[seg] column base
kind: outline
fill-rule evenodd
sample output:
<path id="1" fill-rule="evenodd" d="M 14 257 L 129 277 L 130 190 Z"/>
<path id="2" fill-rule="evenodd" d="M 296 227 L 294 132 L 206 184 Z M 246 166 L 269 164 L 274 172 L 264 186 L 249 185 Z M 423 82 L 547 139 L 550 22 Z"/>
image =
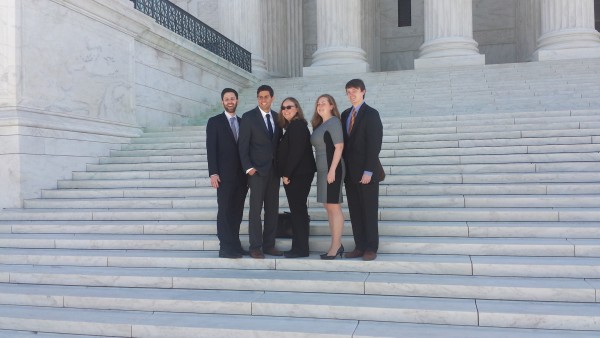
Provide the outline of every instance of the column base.
<path id="1" fill-rule="evenodd" d="M 350 64 L 334 65 L 312 66 L 303 68 L 303 76 L 317 76 L 321 75 L 342 74 L 365 73 L 370 72 L 370 68 L 368 63 L 348 63 Z"/>
<path id="2" fill-rule="evenodd" d="M 416 69 L 439 68 L 461 66 L 485 65 L 485 55 L 479 54 L 473 54 L 475 55 L 452 56 L 441 57 L 419 58 L 414 60 L 414 68 Z"/>
<path id="3" fill-rule="evenodd" d="M 575 59 L 596 58 L 600 58 L 600 47 L 595 47 L 593 48 L 580 48 L 558 49 L 547 49 L 537 50 L 532 56 L 532 61 L 547 61 L 558 60 Z"/>

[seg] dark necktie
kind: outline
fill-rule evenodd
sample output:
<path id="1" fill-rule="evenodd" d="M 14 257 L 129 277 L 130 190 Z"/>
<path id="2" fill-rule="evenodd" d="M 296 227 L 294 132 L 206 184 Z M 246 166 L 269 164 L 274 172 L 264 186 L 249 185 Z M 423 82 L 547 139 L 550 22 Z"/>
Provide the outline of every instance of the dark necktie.
<path id="1" fill-rule="evenodd" d="M 235 117 L 231 117 L 230 119 L 230 123 L 231 129 L 233 133 L 234 137 L 237 142 L 238 139 L 238 135 L 237 128 L 235 122 L 236 118 Z"/>
<path id="2" fill-rule="evenodd" d="M 271 121 L 270 114 L 266 114 L 267 121 L 267 125 L 270 138 L 272 139 L 274 134 L 273 128 L 271 124 Z"/>

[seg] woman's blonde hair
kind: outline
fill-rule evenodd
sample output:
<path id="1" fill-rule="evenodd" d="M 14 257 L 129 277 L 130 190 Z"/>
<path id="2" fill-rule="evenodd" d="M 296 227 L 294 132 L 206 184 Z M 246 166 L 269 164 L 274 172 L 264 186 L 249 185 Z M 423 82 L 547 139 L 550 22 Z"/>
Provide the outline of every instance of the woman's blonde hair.
<path id="1" fill-rule="evenodd" d="M 332 115 L 336 117 L 341 120 L 341 117 L 335 100 L 331 95 L 327 94 L 323 94 L 319 96 L 315 102 L 315 107 L 312 119 L 311 120 L 311 124 L 313 128 L 313 130 L 315 129 L 323 123 L 323 121 L 322 117 L 318 114 L 317 109 L 318 101 L 322 98 L 326 98 L 328 101 L 333 107 L 332 111 Z"/>

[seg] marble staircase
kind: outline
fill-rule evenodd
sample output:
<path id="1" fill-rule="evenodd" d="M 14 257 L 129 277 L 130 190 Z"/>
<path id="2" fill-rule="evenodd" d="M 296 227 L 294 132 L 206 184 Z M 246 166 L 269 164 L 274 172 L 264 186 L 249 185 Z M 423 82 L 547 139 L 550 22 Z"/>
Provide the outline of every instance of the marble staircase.
<path id="1" fill-rule="evenodd" d="M 600 101 L 589 93 L 600 84 L 600 62 L 585 60 L 580 62 L 476 67 L 441 72 L 438 91 L 430 71 L 368 74 L 367 84 L 374 107 L 393 107 L 398 100 L 412 109 L 381 110 L 384 117 L 384 141 L 381 159 L 388 176 L 380 187 L 380 255 L 374 262 L 351 259 L 320 261 L 317 255 L 329 246 L 327 216 L 310 191 L 309 202 L 311 218 L 311 256 L 305 259 L 274 258 L 229 260 L 217 258 L 218 241 L 215 235 L 216 203 L 214 190 L 209 186 L 204 145 L 204 127 L 178 127 L 150 130 L 81 172 L 74 172 L 72 179 L 57 182 L 57 189 L 42 191 L 41 198 L 24 201 L 24 208 L 0 211 L 0 337 L 158 337 L 257 336 L 298 337 L 596 337 L 600 336 Z M 272 80 L 277 93 L 300 92 L 302 102 L 313 101 L 319 91 L 339 87 L 339 81 L 321 82 L 309 91 L 310 78 Z M 347 250 L 354 248 L 349 220 L 342 239 Z M 406 88 L 394 96 L 391 92 L 405 86 L 411 78 L 413 97 L 402 101 Z M 449 83 L 455 93 L 447 94 L 456 105 L 448 109 L 443 87 Z M 278 239 L 278 248 L 289 249 L 289 239 Z M 247 244 L 247 223 L 242 223 L 242 243 Z M 246 89 L 240 95 L 248 101 L 254 90 Z M 280 209 L 288 208 L 281 188 Z M 495 89 L 484 95 L 483 81 Z"/>

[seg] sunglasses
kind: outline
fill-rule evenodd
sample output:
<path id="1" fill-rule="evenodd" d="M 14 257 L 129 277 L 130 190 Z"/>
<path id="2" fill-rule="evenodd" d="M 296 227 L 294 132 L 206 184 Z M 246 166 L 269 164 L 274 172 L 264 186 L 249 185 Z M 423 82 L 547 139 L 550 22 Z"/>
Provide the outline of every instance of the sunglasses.
<path id="1" fill-rule="evenodd" d="M 287 109 L 288 110 L 296 107 L 294 106 L 296 105 L 289 105 L 287 106 L 282 106 L 281 109 L 282 111 Z"/>

